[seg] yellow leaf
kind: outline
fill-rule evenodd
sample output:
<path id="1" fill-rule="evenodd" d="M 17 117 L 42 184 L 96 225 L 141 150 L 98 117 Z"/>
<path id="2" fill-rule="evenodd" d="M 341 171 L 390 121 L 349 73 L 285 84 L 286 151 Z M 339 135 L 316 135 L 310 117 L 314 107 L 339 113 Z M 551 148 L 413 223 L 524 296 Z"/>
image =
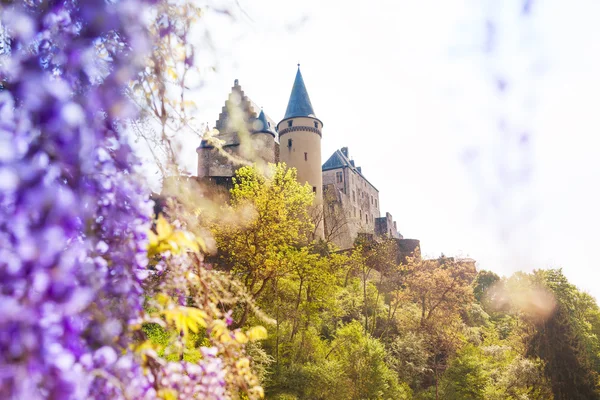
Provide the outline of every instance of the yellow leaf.
<path id="1" fill-rule="evenodd" d="M 248 342 L 248 338 L 244 333 L 240 331 L 236 331 L 234 334 L 235 339 L 238 343 L 243 344 L 247 343 Z"/>
<path id="2" fill-rule="evenodd" d="M 178 242 L 174 240 L 168 240 L 167 243 L 171 251 L 176 254 L 180 253 L 181 248 L 178 246 Z"/>
<path id="3" fill-rule="evenodd" d="M 199 252 L 199 247 L 198 243 L 190 238 L 191 234 L 181 231 L 176 231 L 172 236 L 173 241 L 181 248 L 187 248 L 195 252 Z"/>
<path id="4" fill-rule="evenodd" d="M 141 353 L 145 351 L 146 350 L 152 350 L 155 348 L 150 340 L 146 340 L 136 346 L 134 346 L 133 350 L 137 353 Z"/>
<path id="5" fill-rule="evenodd" d="M 150 231 L 148 232 L 149 246 L 152 247 L 156 247 L 158 244 L 158 238 L 156 234 L 153 233 L 155 232 Z"/>
<path id="6" fill-rule="evenodd" d="M 227 326 L 225 322 L 221 320 L 214 320 L 211 329 L 211 333 L 218 339 L 222 342 L 226 342 L 229 338 Z"/>
<path id="7" fill-rule="evenodd" d="M 266 328 L 265 328 L 261 326 L 257 326 L 250 328 L 246 333 L 250 341 L 254 341 L 266 339 L 268 335 L 267 332 Z"/>
<path id="8" fill-rule="evenodd" d="M 156 228 L 158 235 L 158 240 L 164 240 L 171 236 L 173 232 L 173 229 L 166 219 L 161 215 L 159 215 Z"/>
<path id="9" fill-rule="evenodd" d="M 175 390 L 171 389 L 166 389 L 164 388 L 159 390 L 157 394 L 159 399 L 160 398 L 166 400 L 177 400 L 177 393 Z"/>
<path id="10" fill-rule="evenodd" d="M 240 359 L 236 362 L 236 368 L 240 370 L 241 370 L 249 368 L 249 359 L 245 357 Z"/>
<path id="11" fill-rule="evenodd" d="M 206 318 L 209 316 L 203 311 L 198 309 L 192 308 L 187 308 L 187 318 L 188 324 L 192 330 L 192 331 L 197 332 L 199 326 L 205 328 L 207 327 Z"/>
<path id="12" fill-rule="evenodd" d="M 194 108 L 196 108 L 196 104 L 195 102 L 190 100 L 185 100 L 187 101 L 183 101 L 185 102 L 183 103 L 185 107 Z"/>
<path id="13" fill-rule="evenodd" d="M 157 302 L 161 305 L 164 306 L 165 306 L 169 303 L 170 299 L 167 295 L 163 293 L 159 293 L 156 297 Z"/>
<path id="14" fill-rule="evenodd" d="M 163 313 L 167 322 L 172 323 L 178 331 L 183 333 L 183 336 L 187 336 L 190 330 L 195 333 L 199 332 L 199 327 L 207 327 L 206 319 L 208 316 L 204 311 L 191 307 L 178 306 L 172 309 L 166 310 Z"/>
<path id="15" fill-rule="evenodd" d="M 178 77 L 178 76 L 174 68 L 170 67 L 167 70 L 169 76 L 173 79 L 177 79 Z"/>

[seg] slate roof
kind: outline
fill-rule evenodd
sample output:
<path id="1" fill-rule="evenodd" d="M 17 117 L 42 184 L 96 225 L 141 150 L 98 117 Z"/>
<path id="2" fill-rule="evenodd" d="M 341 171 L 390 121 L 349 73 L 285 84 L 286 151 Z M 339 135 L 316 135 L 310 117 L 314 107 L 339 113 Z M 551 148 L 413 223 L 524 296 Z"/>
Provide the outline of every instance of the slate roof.
<path id="1" fill-rule="evenodd" d="M 259 116 L 255 120 L 253 123 L 253 133 L 268 133 L 272 135 L 274 137 L 276 137 L 276 134 L 271 127 L 263 110 L 261 109 Z"/>
<path id="2" fill-rule="evenodd" d="M 298 64 L 298 68 L 286 111 L 284 119 L 295 117 L 309 117 L 316 118 L 303 78 Z"/>
<path id="3" fill-rule="evenodd" d="M 340 168 L 346 167 L 355 168 L 351 164 L 349 159 L 343 155 L 343 154 L 340 150 L 336 150 L 330 157 L 322 166 L 323 171 Z"/>
<path id="4" fill-rule="evenodd" d="M 364 179 L 376 190 L 378 189 L 372 184 L 369 181 L 355 165 L 353 160 L 351 160 L 343 154 L 341 150 L 337 149 L 330 157 L 322 166 L 322 171 L 324 171 L 342 168 L 349 168 L 360 175 Z"/>

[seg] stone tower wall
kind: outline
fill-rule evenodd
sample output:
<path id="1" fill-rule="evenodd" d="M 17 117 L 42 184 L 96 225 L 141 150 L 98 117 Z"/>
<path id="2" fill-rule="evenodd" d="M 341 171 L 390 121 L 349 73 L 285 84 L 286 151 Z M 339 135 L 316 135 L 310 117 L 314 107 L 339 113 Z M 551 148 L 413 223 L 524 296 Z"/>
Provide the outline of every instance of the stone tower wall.
<path id="1" fill-rule="evenodd" d="M 281 161 L 287 164 L 287 166 L 296 168 L 298 181 L 303 184 L 307 182 L 312 187 L 315 194 L 315 205 L 322 206 L 323 201 L 321 145 L 321 135 L 322 123 L 317 119 L 309 117 L 295 117 L 281 121 L 278 126 L 279 138 L 280 138 L 279 155 Z M 317 231 L 320 236 L 324 236 L 322 223 Z M 291 120 L 291 126 L 288 125 Z"/>

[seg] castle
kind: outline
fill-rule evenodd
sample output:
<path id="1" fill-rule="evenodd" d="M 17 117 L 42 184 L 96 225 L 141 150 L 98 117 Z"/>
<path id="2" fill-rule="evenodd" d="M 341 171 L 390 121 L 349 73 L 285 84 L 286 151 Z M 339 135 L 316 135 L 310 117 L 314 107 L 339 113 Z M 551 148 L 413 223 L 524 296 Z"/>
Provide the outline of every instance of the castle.
<path id="1" fill-rule="evenodd" d="M 232 158 L 239 158 L 251 161 L 272 162 L 285 162 L 287 166 L 296 168 L 298 182 L 310 184 L 315 195 L 315 205 L 320 214 L 315 219 L 317 235 L 335 244 L 341 249 L 351 248 L 359 235 L 402 238 L 389 212 L 382 217 L 380 208 L 379 191 L 364 175 L 361 168 L 351 159 L 347 146 L 337 150 L 323 164 L 321 155 L 322 121 L 316 117 L 298 64 L 298 68 L 285 114 L 282 120 L 277 124 L 245 94 L 237 79 L 215 125 L 218 134 L 215 138 L 204 138 L 197 149 L 198 159 L 197 177 L 225 186 L 230 186 L 237 167 Z M 216 150 L 214 139 L 218 140 L 221 151 Z"/>

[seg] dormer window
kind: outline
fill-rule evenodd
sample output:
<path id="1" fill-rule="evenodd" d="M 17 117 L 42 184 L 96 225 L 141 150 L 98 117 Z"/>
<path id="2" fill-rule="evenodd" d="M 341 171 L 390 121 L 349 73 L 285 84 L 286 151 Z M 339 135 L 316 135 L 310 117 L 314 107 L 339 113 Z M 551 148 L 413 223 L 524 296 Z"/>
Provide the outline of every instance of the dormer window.
<path id="1" fill-rule="evenodd" d="M 288 123 L 288 127 L 292 127 L 293 123 L 293 122 L 294 121 L 290 120 L 286 123 Z"/>

